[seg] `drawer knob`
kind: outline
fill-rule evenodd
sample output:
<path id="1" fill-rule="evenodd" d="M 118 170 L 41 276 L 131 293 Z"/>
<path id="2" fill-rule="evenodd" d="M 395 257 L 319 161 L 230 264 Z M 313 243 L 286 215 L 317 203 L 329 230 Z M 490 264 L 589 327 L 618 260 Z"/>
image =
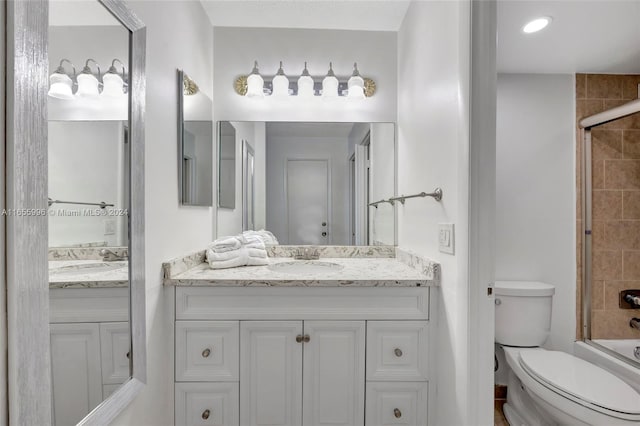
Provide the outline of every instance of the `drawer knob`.
<path id="1" fill-rule="evenodd" d="M 202 413 L 202 419 L 207 420 L 210 416 L 210 411 L 211 410 L 207 409 Z"/>
<path id="2" fill-rule="evenodd" d="M 298 343 L 302 343 L 303 341 L 303 336 L 301 335 L 297 335 L 296 338 L 296 342 Z"/>
<path id="3" fill-rule="evenodd" d="M 402 357 L 403 353 L 401 349 L 397 348 L 395 348 L 394 351 L 395 356 L 398 357 Z"/>
<path id="4" fill-rule="evenodd" d="M 402 415 L 401 411 L 399 410 L 401 409 L 395 408 L 393 411 L 394 415 L 396 418 L 400 418 Z"/>
<path id="5" fill-rule="evenodd" d="M 208 358 L 210 356 L 211 352 L 212 351 L 208 348 L 206 348 L 202 353 L 202 357 L 204 358 Z"/>
<path id="6" fill-rule="evenodd" d="M 310 340 L 310 336 L 307 334 L 306 333 L 303 337 L 303 342 L 308 343 Z"/>

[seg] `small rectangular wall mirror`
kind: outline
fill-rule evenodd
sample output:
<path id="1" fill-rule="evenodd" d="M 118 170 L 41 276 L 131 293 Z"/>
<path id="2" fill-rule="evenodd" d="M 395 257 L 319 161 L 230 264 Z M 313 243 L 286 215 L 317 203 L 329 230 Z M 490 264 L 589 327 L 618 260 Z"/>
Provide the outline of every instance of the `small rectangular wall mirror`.
<path id="1" fill-rule="evenodd" d="M 218 236 L 232 235 L 248 229 L 266 229 L 274 233 L 280 244 L 297 245 L 396 245 L 395 207 L 388 203 L 371 206 L 373 202 L 396 196 L 396 143 L 394 123 L 220 122 L 218 135 L 220 182 L 219 203 L 222 199 L 230 201 L 226 208 L 218 210 Z M 243 185 L 222 187 L 223 177 L 225 183 L 241 181 Z"/>
<path id="2" fill-rule="evenodd" d="M 179 178 L 179 196 L 181 205 L 202 206 L 212 206 L 213 190 L 213 147 L 215 143 L 213 135 L 212 102 L 200 89 L 197 84 L 183 70 L 177 70 L 179 107 L 178 112 L 178 142 L 179 160 L 178 164 Z"/>

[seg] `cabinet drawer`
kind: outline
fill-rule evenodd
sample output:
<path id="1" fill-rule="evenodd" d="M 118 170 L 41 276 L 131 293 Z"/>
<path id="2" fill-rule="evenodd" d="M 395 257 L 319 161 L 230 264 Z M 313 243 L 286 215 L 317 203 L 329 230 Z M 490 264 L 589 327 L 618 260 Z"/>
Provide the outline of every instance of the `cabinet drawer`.
<path id="1" fill-rule="evenodd" d="M 175 426 L 239 426 L 239 383 L 176 383 L 175 388 Z"/>
<path id="2" fill-rule="evenodd" d="M 227 381 L 232 382 L 239 381 L 239 321 L 176 321 L 176 381 L 194 381 L 198 382 L 213 381 Z"/>
<path id="3" fill-rule="evenodd" d="M 367 381 L 425 381 L 428 377 L 427 369 L 428 363 L 428 321 L 367 321 L 367 360 L 366 373 Z"/>
<path id="4" fill-rule="evenodd" d="M 366 386 L 366 421 L 365 426 L 390 426 L 394 425 L 417 426 L 427 426 L 427 406 L 428 402 L 427 395 L 428 382 L 369 382 Z"/>

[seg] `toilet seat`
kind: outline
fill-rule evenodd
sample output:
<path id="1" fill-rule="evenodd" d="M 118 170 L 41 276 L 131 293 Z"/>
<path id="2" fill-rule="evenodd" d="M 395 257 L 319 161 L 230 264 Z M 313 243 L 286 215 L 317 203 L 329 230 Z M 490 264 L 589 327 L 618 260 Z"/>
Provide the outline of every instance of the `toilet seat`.
<path id="1" fill-rule="evenodd" d="M 552 391 L 581 405 L 609 416 L 635 421 L 640 421 L 640 395 L 629 385 L 617 377 L 603 369 L 574 356 L 563 352 L 539 350 L 530 350 L 522 349 L 519 354 L 519 364 L 526 373 L 543 386 Z"/>

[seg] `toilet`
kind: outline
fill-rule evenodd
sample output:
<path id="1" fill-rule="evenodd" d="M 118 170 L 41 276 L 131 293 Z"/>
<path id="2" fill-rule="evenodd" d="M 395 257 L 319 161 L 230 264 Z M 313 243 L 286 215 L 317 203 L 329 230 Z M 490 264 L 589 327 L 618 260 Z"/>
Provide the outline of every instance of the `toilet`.
<path id="1" fill-rule="evenodd" d="M 584 425 L 640 425 L 640 395 L 629 385 L 614 375 L 595 365 L 567 353 L 547 350 L 539 347 L 546 341 L 550 331 L 552 299 L 555 292 L 554 285 L 538 282 L 516 281 L 500 281 L 495 283 L 495 341 L 503 347 L 509 370 L 507 402 L 504 406 L 505 416 L 511 426 Z"/>

